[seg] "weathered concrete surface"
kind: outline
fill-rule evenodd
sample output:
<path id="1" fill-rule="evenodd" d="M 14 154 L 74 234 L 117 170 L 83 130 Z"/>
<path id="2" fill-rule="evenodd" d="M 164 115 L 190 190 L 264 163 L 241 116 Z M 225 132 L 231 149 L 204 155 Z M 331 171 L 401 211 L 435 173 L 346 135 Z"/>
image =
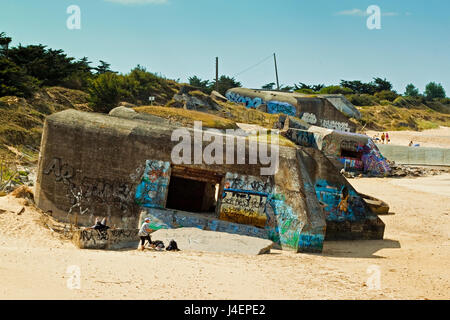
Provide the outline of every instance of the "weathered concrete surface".
<path id="1" fill-rule="evenodd" d="M 312 125 L 313 125 L 346 132 L 355 132 L 356 128 L 355 124 L 348 119 L 351 117 L 359 119 L 361 115 L 357 109 L 349 102 L 341 102 L 346 98 L 332 95 L 330 99 L 326 96 L 322 97 L 313 95 L 307 95 L 296 93 L 279 92 L 240 88 L 234 88 L 227 91 L 226 96 L 229 101 L 243 104 L 249 108 L 257 108 L 264 106 L 265 112 L 276 114 L 284 114 L 297 117 Z"/>
<path id="2" fill-rule="evenodd" d="M 257 228 L 282 247 L 305 252 L 321 252 L 326 226 L 324 213 L 315 196 L 305 197 L 308 193 L 315 194 L 310 188 L 308 173 L 301 164 L 302 158 L 294 148 L 279 147 L 279 169 L 274 176 L 261 176 L 261 169 L 268 165 L 249 164 L 249 144 L 245 142 L 245 158 L 239 158 L 242 164 L 227 164 L 224 151 L 222 164 L 197 164 L 173 165 L 171 157 L 172 150 L 180 141 L 172 141 L 172 132 L 179 127 L 151 120 L 131 119 L 68 110 L 47 117 L 44 126 L 36 187 L 36 203 L 44 211 L 51 211 L 54 218 L 67 222 L 71 214 L 78 213 L 78 220 L 81 225 L 88 226 L 93 225 L 96 216 L 107 216 L 110 225 L 125 229 L 139 228 L 140 211 L 145 210 L 150 217 L 154 210 L 166 210 L 171 176 L 199 180 L 220 185 L 218 202 L 213 216 L 218 223 L 225 212 L 229 222 L 237 222 L 227 226 L 226 233 L 248 232 L 248 229 L 234 228 L 241 221 L 266 221 L 264 226 L 248 225 Z M 199 147 L 195 142 L 194 135 L 203 133 L 187 128 L 190 137 L 192 150 Z M 209 142 L 201 141 L 201 150 L 205 150 Z M 266 219 L 247 219 L 266 214 Z M 234 149 L 234 159 L 238 159 L 237 148 Z M 224 133 L 217 133 L 218 137 L 225 138 Z M 188 224 L 195 224 L 195 219 Z"/>
<path id="3" fill-rule="evenodd" d="M 101 231 L 92 229 L 81 229 L 83 230 L 78 230 L 73 233 L 72 241 L 75 245 L 81 249 L 119 249 L 123 248 L 136 247 L 138 243 L 139 239 L 138 233 L 138 229 L 109 229 L 105 231 Z"/>
<path id="4" fill-rule="evenodd" d="M 385 225 L 377 215 L 373 213 L 368 205 L 348 181 L 337 171 L 333 170 L 334 166 L 326 157 L 323 153 L 316 149 L 310 148 L 303 148 L 298 151 L 303 157 L 303 162 L 310 174 L 311 180 L 311 185 L 316 195 L 324 210 L 327 224 L 325 240 L 356 240 L 383 239 Z"/>
<path id="5" fill-rule="evenodd" d="M 414 147 L 391 145 L 378 144 L 377 146 L 386 158 L 399 164 L 416 165 L 443 166 L 450 166 L 450 149 L 441 148 L 419 147 Z"/>
<path id="6" fill-rule="evenodd" d="M 134 120 L 138 120 L 154 122 L 164 124 L 170 124 L 170 123 L 174 124 L 173 120 L 172 122 L 164 118 L 145 113 L 139 113 L 132 109 L 124 106 L 120 106 L 113 109 L 109 112 L 109 115 L 112 116 L 125 119 Z"/>
<path id="7" fill-rule="evenodd" d="M 353 118 L 357 119 L 361 119 L 361 114 L 358 109 L 355 108 L 355 107 L 344 95 L 340 94 L 319 94 L 318 96 L 322 98 L 326 98 L 329 102 L 333 104 L 333 106 L 347 116 Z"/>
<path id="8" fill-rule="evenodd" d="M 152 241 L 159 240 L 163 241 L 166 247 L 172 239 L 176 241 L 179 249 L 186 250 L 231 253 L 253 255 L 269 253 L 273 245 L 272 241 L 264 239 L 221 232 L 206 231 L 195 228 L 180 228 L 176 229 L 161 229 L 151 234 Z"/>
<path id="9" fill-rule="evenodd" d="M 298 145 L 304 147 L 311 147 L 322 151 L 332 162 L 338 170 L 344 168 L 348 171 L 362 172 L 380 176 L 385 176 L 389 173 L 391 169 L 385 158 L 371 138 L 366 135 L 333 130 L 311 125 L 307 127 L 300 121 L 292 117 L 287 117 L 281 134 Z"/>

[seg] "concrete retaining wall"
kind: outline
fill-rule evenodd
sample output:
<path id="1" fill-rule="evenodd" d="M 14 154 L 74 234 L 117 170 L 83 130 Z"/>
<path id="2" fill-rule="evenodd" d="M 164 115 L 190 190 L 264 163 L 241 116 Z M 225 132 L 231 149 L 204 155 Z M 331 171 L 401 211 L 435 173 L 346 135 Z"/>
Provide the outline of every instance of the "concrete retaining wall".
<path id="1" fill-rule="evenodd" d="M 377 144 L 378 147 L 384 157 L 399 164 L 417 165 L 450 166 L 450 149 L 439 148 L 419 147 L 398 146 L 394 145 L 389 145 Z"/>
<path id="2" fill-rule="evenodd" d="M 75 245 L 81 249 L 117 249 L 131 247 L 137 247 L 139 239 L 138 233 L 138 229 L 118 229 L 102 231 L 91 229 L 85 229 L 74 232 L 72 240 Z"/>

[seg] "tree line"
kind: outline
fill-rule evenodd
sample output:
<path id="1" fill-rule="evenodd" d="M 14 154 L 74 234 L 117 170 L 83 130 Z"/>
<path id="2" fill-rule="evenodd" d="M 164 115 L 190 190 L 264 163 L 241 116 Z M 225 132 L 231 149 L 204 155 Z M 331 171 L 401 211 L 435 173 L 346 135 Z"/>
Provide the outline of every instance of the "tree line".
<path id="1" fill-rule="evenodd" d="M 86 57 L 78 59 L 69 56 L 62 50 L 55 50 L 41 44 L 24 46 L 20 44 L 14 47 L 10 47 L 12 39 L 2 32 L 0 36 L 0 96 L 12 95 L 27 98 L 32 96 L 38 90 L 43 87 L 56 86 L 79 90 L 89 93 L 89 99 L 94 111 L 107 112 L 116 106 L 121 101 L 129 102 L 135 104 L 144 104 L 148 102 L 148 97 L 153 94 L 167 95 L 167 99 L 171 98 L 173 81 L 148 71 L 139 65 L 131 70 L 128 74 L 122 75 L 110 69 L 110 63 L 100 60 L 98 66 L 91 66 L 92 62 Z"/>
<path id="2" fill-rule="evenodd" d="M 109 63 L 100 60 L 99 66 L 91 66 L 92 62 L 86 57 L 78 59 L 68 56 L 62 49 L 57 50 L 49 48 L 43 44 L 10 47 L 12 39 L 1 31 L 0 36 L 0 96 L 12 95 L 26 98 L 31 96 L 42 87 L 53 86 L 61 86 L 67 88 L 81 90 L 88 93 L 91 105 L 96 112 L 107 112 L 121 101 L 140 105 L 148 103 L 148 96 L 153 95 L 159 95 L 163 99 L 168 100 L 172 97 L 175 80 L 169 80 L 164 77 L 148 71 L 143 67 L 139 65 L 131 70 L 128 74 L 123 75 L 111 70 Z M 308 94 L 345 94 L 353 104 L 360 106 L 383 102 L 391 102 L 401 95 L 394 91 L 392 85 L 388 80 L 380 78 L 374 78 L 371 82 L 366 83 L 358 80 L 341 80 L 339 85 L 326 86 L 322 84 L 309 85 L 300 82 L 291 86 L 281 85 L 280 91 L 298 92 Z M 242 86 L 241 82 L 232 77 L 221 75 L 218 80 L 203 80 L 197 76 L 193 76 L 188 79 L 190 85 L 209 95 L 215 89 L 224 95 L 228 89 Z M 422 95 L 413 84 L 409 84 L 406 88 L 403 96 L 429 100 L 446 98 L 446 94 L 442 84 L 431 82 L 426 85 Z M 272 82 L 263 86 L 262 89 L 274 90 L 276 84 Z"/>

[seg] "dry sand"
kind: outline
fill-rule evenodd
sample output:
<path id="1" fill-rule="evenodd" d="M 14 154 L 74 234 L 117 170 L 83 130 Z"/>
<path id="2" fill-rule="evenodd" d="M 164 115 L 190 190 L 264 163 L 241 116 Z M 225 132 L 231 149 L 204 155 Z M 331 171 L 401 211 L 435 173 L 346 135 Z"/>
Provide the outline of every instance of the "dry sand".
<path id="1" fill-rule="evenodd" d="M 441 126 L 439 129 L 435 129 L 427 130 L 421 132 L 417 131 L 387 131 L 391 140 L 390 144 L 408 146 L 411 140 L 415 144 L 420 144 L 421 147 L 431 147 L 446 148 L 450 148 L 450 127 L 445 127 Z M 369 137 L 373 137 L 376 133 L 380 139 L 381 137 L 381 132 L 378 132 L 369 130 L 365 132 Z"/>
<path id="2" fill-rule="evenodd" d="M 116 251 L 81 250 L 74 247 L 70 242 L 61 240 L 38 223 L 39 215 L 30 205 L 21 215 L 7 211 L 0 214 L 0 299 L 450 299 L 450 243 L 449 238 L 450 200 L 449 175 L 403 180 L 384 178 L 365 178 L 349 180 L 359 191 L 380 198 L 388 203 L 395 215 L 381 216 L 386 225 L 385 240 L 373 241 L 359 241 L 325 242 L 323 254 L 296 254 L 291 252 L 272 250 L 271 254 L 257 256 L 187 251 L 173 252 L 139 252 L 134 250 Z M 81 269 L 81 288 L 71 290 L 66 286 L 71 274 L 66 271 L 74 265 Z M 21 200 L 9 197 L 0 198 L 0 207 L 7 207 L 14 211 Z M 380 270 L 380 290 L 366 284 L 368 278 L 377 274 L 372 270 Z"/>

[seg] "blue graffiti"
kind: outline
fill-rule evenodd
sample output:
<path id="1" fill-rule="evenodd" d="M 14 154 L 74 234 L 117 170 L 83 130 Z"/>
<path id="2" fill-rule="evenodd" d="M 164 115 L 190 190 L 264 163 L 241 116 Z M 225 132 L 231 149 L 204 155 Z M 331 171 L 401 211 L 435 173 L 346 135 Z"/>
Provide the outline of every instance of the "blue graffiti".
<path id="1" fill-rule="evenodd" d="M 273 114 L 278 114 L 280 113 L 292 116 L 296 116 L 296 108 L 290 104 L 285 102 L 273 101 L 269 101 L 267 104 L 267 109 L 268 113 Z"/>
<path id="2" fill-rule="evenodd" d="M 137 187 L 135 197 L 136 203 L 143 207 L 154 208 L 163 208 L 165 204 L 165 196 L 167 192 L 169 177 L 170 162 L 147 160 L 146 162 L 146 166 L 141 183 Z"/>
<path id="3" fill-rule="evenodd" d="M 263 99 L 262 99 L 258 97 L 253 98 L 241 96 L 240 94 L 232 92 L 227 92 L 226 94 L 226 98 L 230 101 L 237 103 L 243 103 L 248 108 L 256 108 L 263 104 L 264 103 Z"/>
<path id="4" fill-rule="evenodd" d="M 324 237 L 324 233 L 318 233 L 320 232 L 312 234 L 310 233 L 302 233 L 300 236 L 299 243 L 299 247 L 304 248 L 321 248 L 323 247 Z"/>
<path id="5" fill-rule="evenodd" d="M 310 132 L 297 130 L 291 130 L 291 137 L 293 141 L 297 144 L 301 146 L 308 147 L 318 148 L 316 141 L 316 139 L 315 134 Z"/>
<path id="6" fill-rule="evenodd" d="M 315 186 L 316 194 L 319 201 L 324 205 L 324 209 L 327 217 L 325 218 L 329 221 L 356 221 L 365 218 L 366 209 L 360 196 L 352 189 L 350 189 L 344 185 L 337 187 L 332 185 L 325 180 L 319 180 Z"/>

